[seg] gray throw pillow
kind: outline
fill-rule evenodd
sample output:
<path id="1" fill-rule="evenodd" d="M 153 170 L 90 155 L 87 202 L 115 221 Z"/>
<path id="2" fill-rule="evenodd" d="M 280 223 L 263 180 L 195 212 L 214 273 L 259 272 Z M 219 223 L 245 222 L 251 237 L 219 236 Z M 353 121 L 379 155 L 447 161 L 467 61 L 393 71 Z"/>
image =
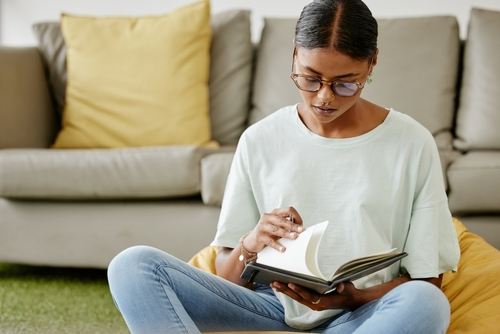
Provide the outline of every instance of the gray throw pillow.
<path id="1" fill-rule="evenodd" d="M 33 30 L 38 41 L 38 47 L 48 70 L 49 79 L 49 83 L 56 106 L 57 112 L 61 115 L 64 107 L 65 97 L 65 92 L 67 79 L 66 60 L 66 47 L 59 22 L 46 22 L 44 23 L 38 23 L 33 25 Z"/>
<path id="2" fill-rule="evenodd" d="M 454 142 L 455 147 L 460 150 L 465 151 L 472 149 L 500 149 L 500 35 L 500 12 L 480 9 L 472 9 L 468 32 L 468 37 L 465 45 L 463 77 L 460 95 L 460 105 L 457 116 L 456 134 L 457 138 Z"/>

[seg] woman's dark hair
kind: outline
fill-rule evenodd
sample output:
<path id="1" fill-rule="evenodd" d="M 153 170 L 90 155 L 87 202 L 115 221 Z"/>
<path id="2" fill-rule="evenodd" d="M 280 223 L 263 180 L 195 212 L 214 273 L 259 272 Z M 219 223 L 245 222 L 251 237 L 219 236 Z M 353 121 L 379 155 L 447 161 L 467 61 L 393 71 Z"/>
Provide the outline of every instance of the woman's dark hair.
<path id="1" fill-rule="evenodd" d="M 366 60 L 372 58 L 375 53 L 377 48 L 378 26 L 376 21 L 368 7 L 360 0 L 316 0 L 305 6 L 296 25 L 295 36 L 295 45 L 306 49 L 325 48 L 332 48 L 356 60 Z"/>

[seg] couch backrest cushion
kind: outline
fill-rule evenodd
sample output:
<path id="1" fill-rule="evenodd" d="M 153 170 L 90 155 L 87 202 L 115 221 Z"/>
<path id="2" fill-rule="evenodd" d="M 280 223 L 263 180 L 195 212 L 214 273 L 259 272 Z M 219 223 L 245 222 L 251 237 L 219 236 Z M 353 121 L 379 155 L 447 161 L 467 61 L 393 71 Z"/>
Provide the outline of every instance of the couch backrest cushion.
<path id="1" fill-rule="evenodd" d="M 210 53 L 210 75 L 209 79 L 210 113 L 212 132 L 212 138 L 222 144 L 235 144 L 245 127 L 248 115 L 253 56 L 253 46 L 251 41 L 250 14 L 249 10 L 231 10 L 213 15 L 211 20 L 212 32 L 212 41 Z M 56 104 L 58 112 L 62 113 L 65 101 L 65 94 L 67 79 L 66 56 L 66 47 L 59 22 L 43 22 L 35 24 L 33 28 L 39 44 L 38 46 L 49 72 L 49 81 Z"/>
<path id="2" fill-rule="evenodd" d="M 457 116 L 456 134 L 458 138 L 454 142 L 456 148 L 465 151 L 471 149 L 500 149 L 500 12 L 478 9 L 472 9 L 469 25 L 467 41 L 465 47 L 463 77 L 460 98 L 460 105 Z"/>
<path id="3" fill-rule="evenodd" d="M 7 148 L 46 148 L 53 142 L 57 126 L 55 114 L 53 113 L 51 100 L 40 55 L 37 49 L 32 47 L 22 48 L 0 47 L 0 65 L 1 69 L 0 78 L 0 149 Z"/>
<path id="4" fill-rule="evenodd" d="M 453 125 L 456 91 L 456 83 L 458 75 L 460 52 L 459 26 L 455 16 L 385 19 L 379 20 L 379 61 L 373 72 L 373 83 L 365 88 L 362 96 L 367 99 L 385 107 L 391 107 L 409 115 L 426 127 L 433 135 L 450 130 Z"/>
<path id="5" fill-rule="evenodd" d="M 390 107 L 408 114 L 424 125 L 435 135 L 441 132 L 450 130 L 452 126 L 460 44 L 458 24 L 455 17 L 423 17 L 425 18 L 379 19 L 379 62 L 373 73 L 374 83 L 366 86 L 361 96 L 385 107 Z M 301 101 L 300 94 L 290 78 L 290 68 L 296 19 L 266 19 L 260 46 L 257 55 L 256 71 L 254 84 L 253 107 L 250 117 L 251 123 L 263 118 L 281 107 Z"/>

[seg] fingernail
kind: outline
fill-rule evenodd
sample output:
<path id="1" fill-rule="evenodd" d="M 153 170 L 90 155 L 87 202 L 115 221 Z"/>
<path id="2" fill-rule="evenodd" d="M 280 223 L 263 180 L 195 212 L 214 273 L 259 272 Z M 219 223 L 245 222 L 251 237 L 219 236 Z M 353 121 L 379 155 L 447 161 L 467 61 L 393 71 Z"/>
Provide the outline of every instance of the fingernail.
<path id="1" fill-rule="evenodd" d="M 280 248 L 279 246 L 279 251 L 282 252 L 286 251 L 285 250 L 285 247 L 281 246 Z"/>
<path id="2" fill-rule="evenodd" d="M 304 227 L 303 226 L 299 226 L 296 228 L 298 232 L 302 232 L 304 229 Z"/>

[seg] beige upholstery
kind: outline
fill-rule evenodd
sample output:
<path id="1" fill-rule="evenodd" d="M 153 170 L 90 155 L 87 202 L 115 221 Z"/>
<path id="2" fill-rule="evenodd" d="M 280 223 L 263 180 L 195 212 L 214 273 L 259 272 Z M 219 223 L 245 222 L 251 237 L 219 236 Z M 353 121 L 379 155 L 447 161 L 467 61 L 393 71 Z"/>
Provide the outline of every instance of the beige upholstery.
<path id="1" fill-rule="evenodd" d="M 198 194 L 200 190 L 200 160 L 202 156 L 214 151 L 193 146 L 170 146 L 165 147 L 130 148 L 126 149 L 61 150 L 31 149 L 8 149 L 0 151 L 0 196 L 14 198 L 69 199 L 124 198 L 151 198 L 181 196 Z"/>
<path id="2" fill-rule="evenodd" d="M 448 171 L 449 184 L 451 184 L 449 194 L 449 204 L 452 211 L 460 214 L 462 212 L 472 213 L 491 212 L 500 212 L 500 151 L 470 151 L 454 161 Z"/>
<path id="3" fill-rule="evenodd" d="M 186 262 L 199 251 L 201 245 L 208 245 L 212 240 L 216 230 L 219 208 L 202 204 L 200 199 L 183 199 L 164 201 L 92 201 L 80 202 L 11 200 L 0 197 L 0 258 L 1 262 L 25 263 L 41 265 L 106 268 L 113 257 L 123 250 L 134 245 L 149 245 L 166 251 Z"/>
<path id="4" fill-rule="evenodd" d="M 36 48 L 14 48 L 0 47 L 0 65 L 1 69 L 0 82 L 0 149 L 5 148 L 37 147 L 46 149 L 52 142 L 55 135 L 56 121 L 40 56 Z"/>
<path id="5" fill-rule="evenodd" d="M 222 203 L 226 182 L 234 155 L 234 152 L 227 152 L 223 153 L 219 153 L 208 155 L 201 160 L 201 195 L 204 203 L 210 205 L 220 206 Z"/>
<path id="6" fill-rule="evenodd" d="M 213 37 L 211 51 L 211 61 L 209 87 L 210 93 L 210 113 L 213 139 L 223 145 L 236 144 L 246 125 L 248 108 L 250 101 L 250 91 L 253 57 L 253 45 L 251 41 L 250 26 L 250 11 L 234 10 L 213 15 L 212 19 Z"/>
<path id="7" fill-rule="evenodd" d="M 48 81 L 52 91 L 56 105 L 56 111 L 60 114 L 62 114 L 65 101 L 65 94 L 67 78 L 66 61 L 66 47 L 59 22 L 47 22 L 33 25 L 34 33 L 39 43 L 38 47 L 47 67 L 49 80 Z"/>
<path id="8" fill-rule="evenodd" d="M 500 53 L 500 12 L 477 9 L 472 9 L 464 56 L 462 86 L 460 92 L 460 104 L 457 114 L 455 147 L 465 153 L 450 164 L 448 172 L 450 209 L 455 213 L 466 215 L 498 214 L 500 210 L 500 80 L 500 58 L 496 55 Z M 470 219 L 468 227 L 474 229 L 475 223 L 481 231 L 484 237 L 495 238 L 491 236 L 500 234 L 498 230 L 494 233 L 493 224 L 485 224 L 484 220 Z"/>
<path id="9" fill-rule="evenodd" d="M 64 87 L 64 49 L 57 22 L 35 26 L 49 77 L 45 79 L 42 58 L 35 48 L 0 48 L 0 261 L 52 265 L 105 267 L 111 258 L 124 248 L 136 244 L 148 244 L 165 250 L 185 260 L 210 243 L 215 233 L 224 187 L 234 148 L 227 149 L 225 144 L 235 145 L 248 120 L 254 123 L 281 107 L 301 101 L 300 94 L 289 77 L 295 19 L 267 19 L 255 53 L 251 45 L 249 11 L 236 10 L 214 15 L 212 20 L 213 36 L 211 52 L 210 96 L 213 137 L 224 145 L 216 151 L 194 149 L 190 147 L 159 147 L 116 150 L 73 150 L 63 151 L 45 149 L 51 144 L 57 130 L 48 87 Z M 499 12 L 474 10 L 468 39 L 464 71 L 471 78 L 486 76 L 484 90 L 477 92 L 478 83 L 472 79 L 462 80 L 459 61 L 460 55 L 457 23 L 453 17 L 428 17 L 380 20 L 380 59 L 373 76 L 374 82 L 365 89 L 362 96 L 411 115 L 427 127 L 434 135 L 448 182 L 450 208 L 472 229 L 500 249 L 499 148 L 485 149 L 492 141 L 498 144 L 499 114 L 498 72 L 497 41 Z M 453 121 L 457 101 L 460 108 L 457 130 Z M 460 83 L 465 87 L 456 100 L 456 93 Z M 468 87 L 473 84 L 474 97 Z M 488 96 L 478 100 L 483 92 Z M 195 199 L 183 197 L 195 194 Z M 484 49 L 491 55 L 485 58 Z M 456 129 L 460 139 L 454 138 Z"/>
<path id="10" fill-rule="evenodd" d="M 500 55 L 500 12 L 477 9 L 472 9 L 464 57 L 464 69 L 460 105 L 457 116 L 457 126 L 456 133 L 458 138 L 455 142 L 456 147 L 464 151 L 472 149 L 500 149 Z"/>
<path id="11" fill-rule="evenodd" d="M 249 115 L 249 124 L 252 124 L 260 120 L 284 106 L 294 104 L 302 101 L 300 94 L 290 77 L 294 32 L 297 19 L 285 19 L 265 18 L 265 22 L 256 56 L 257 60 L 254 77 L 252 101 L 252 108 Z"/>
<path id="12" fill-rule="evenodd" d="M 456 85 L 460 43 L 458 23 L 455 17 L 428 17 L 424 18 L 392 19 L 378 20 L 379 26 L 379 61 L 373 72 L 373 83 L 365 87 L 361 96 L 385 107 L 390 107 L 408 114 L 422 124 L 434 135 L 448 131 L 452 128 Z"/>
<path id="13" fill-rule="evenodd" d="M 390 107 L 408 114 L 428 128 L 434 135 L 451 130 L 453 123 L 453 113 L 460 43 L 457 19 L 453 17 L 427 17 L 429 18 L 379 20 L 379 43 L 380 55 L 379 64 L 375 67 L 373 75 L 374 81 L 372 85 L 366 85 L 362 96 L 385 107 Z M 250 115 L 250 123 L 254 123 L 283 106 L 302 101 L 300 95 L 290 77 L 295 19 L 266 19 L 257 55 L 257 64 L 254 85 L 253 108 Z M 412 47 L 400 47 L 406 43 Z M 442 143 L 446 145 L 451 148 L 451 143 Z M 425 43 L 420 42 L 425 39 Z"/>

